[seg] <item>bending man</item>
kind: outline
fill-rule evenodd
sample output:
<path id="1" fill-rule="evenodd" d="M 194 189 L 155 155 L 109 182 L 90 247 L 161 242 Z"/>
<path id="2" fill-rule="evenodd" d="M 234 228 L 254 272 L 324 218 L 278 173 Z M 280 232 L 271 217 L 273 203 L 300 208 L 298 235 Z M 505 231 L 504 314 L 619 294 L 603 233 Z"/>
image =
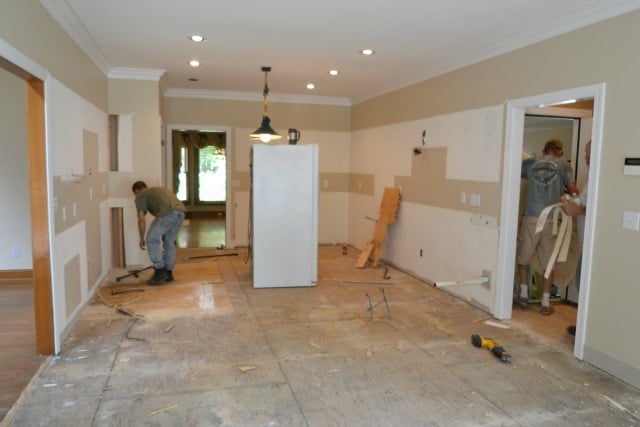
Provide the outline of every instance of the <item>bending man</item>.
<path id="1" fill-rule="evenodd" d="M 132 185 L 132 190 L 136 198 L 137 219 L 139 234 L 139 243 L 140 249 L 147 249 L 149 257 L 153 264 L 154 275 L 147 283 L 152 286 L 167 281 L 174 281 L 173 272 L 176 254 L 175 241 L 185 216 L 185 210 L 184 206 L 173 193 L 162 187 L 155 187 L 147 188 L 146 182 L 138 181 Z M 145 238 L 146 223 L 145 218 L 148 211 L 155 217 L 150 226 Z M 164 244 L 164 256 L 162 250 Z"/>

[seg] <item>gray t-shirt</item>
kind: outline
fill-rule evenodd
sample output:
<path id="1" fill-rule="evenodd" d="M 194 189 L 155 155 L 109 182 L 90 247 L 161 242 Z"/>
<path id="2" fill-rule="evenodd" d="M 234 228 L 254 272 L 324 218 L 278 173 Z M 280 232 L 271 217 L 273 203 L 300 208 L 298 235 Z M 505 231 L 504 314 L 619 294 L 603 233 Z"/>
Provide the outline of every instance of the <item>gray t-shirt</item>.
<path id="1" fill-rule="evenodd" d="M 524 215 L 537 217 L 545 207 L 560 202 L 560 197 L 563 195 L 565 187 L 573 182 L 573 171 L 569 163 L 564 160 L 551 155 L 545 155 L 540 157 L 532 157 L 523 161 L 522 168 L 521 177 L 528 180 L 528 187 Z"/>
<path id="2" fill-rule="evenodd" d="M 176 210 L 184 211 L 185 209 L 184 205 L 179 201 L 175 195 L 168 190 L 162 187 L 150 187 L 138 194 L 135 200 L 137 210 L 146 214 L 148 212 L 157 217 L 162 217 L 167 215 Z"/>

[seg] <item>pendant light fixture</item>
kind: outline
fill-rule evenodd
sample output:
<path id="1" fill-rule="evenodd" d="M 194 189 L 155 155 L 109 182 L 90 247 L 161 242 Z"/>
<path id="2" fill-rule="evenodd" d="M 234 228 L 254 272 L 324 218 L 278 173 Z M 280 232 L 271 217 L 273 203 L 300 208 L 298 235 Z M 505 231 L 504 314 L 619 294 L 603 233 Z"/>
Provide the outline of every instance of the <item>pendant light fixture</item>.
<path id="1" fill-rule="evenodd" d="M 261 123 L 260 127 L 253 132 L 249 137 L 253 140 L 259 140 L 265 143 L 267 143 L 272 140 L 276 140 L 282 137 L 270 127 L 270 119 L 268 115 L 268 96 L 269 90 L 267 82 L 267 74 L 271 71 L 271 67 L 267 66 L 263 66 L 261 69 L 264 73 L 265 77 L 264 78 L 265 81 L 263 93 L 264 101 L 264 112 Z"/>

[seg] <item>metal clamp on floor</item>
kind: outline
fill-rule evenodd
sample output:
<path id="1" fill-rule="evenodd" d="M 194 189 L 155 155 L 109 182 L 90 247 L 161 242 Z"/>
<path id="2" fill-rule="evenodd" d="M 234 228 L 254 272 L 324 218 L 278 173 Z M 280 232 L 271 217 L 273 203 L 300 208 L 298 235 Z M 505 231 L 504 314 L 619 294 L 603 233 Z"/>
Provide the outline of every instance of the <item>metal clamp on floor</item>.
<path id="1" fill-rule="evenodd" d="M 133 270 L 129 270 L 129 273 L 125 275 L 117 277 L 116 280 L 118 282 L 123 279 L 128 277 L 133 276 L 137 278 L 139 277 L 139 273 L 150 269 L 153 268 L 153 264 L 149 266 L 141 269 Z"/>
<path id="2" fill-rule="evenodd" d="M 384 290 L 381 286 L 379 289 L 382 294 L 382 299 L 375 304 L 372 304 L 371 297 L 368 293 L 364 294 L 367 296 L 369 302 L 369 306 L 367 310 L 369 312 L 370 316 L 370 320 L 373 320 L 373 311 L 377 306 L 383 302 L 385 303 L 388 319 L 391 320 L 391 316 L 390 309 Z"/>

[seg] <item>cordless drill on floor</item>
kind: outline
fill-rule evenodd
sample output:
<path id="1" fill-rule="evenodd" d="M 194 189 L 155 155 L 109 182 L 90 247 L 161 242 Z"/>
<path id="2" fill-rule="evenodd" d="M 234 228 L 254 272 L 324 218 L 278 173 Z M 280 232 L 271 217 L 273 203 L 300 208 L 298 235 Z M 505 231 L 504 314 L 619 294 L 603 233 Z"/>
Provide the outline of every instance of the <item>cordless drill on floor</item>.
<path id="1" fill-rule="evenodd" d="M 498 345 L 497 341 L 493 338 L 486 338 L 481 336 L 477 334 L 471 335 L 471 341 L 474 346 L 479 348 L 481 347 L 486 348 L 503 362 L 507 363 L 511 362 L 512 357 L 506 351 L 503 347 Z"/>

